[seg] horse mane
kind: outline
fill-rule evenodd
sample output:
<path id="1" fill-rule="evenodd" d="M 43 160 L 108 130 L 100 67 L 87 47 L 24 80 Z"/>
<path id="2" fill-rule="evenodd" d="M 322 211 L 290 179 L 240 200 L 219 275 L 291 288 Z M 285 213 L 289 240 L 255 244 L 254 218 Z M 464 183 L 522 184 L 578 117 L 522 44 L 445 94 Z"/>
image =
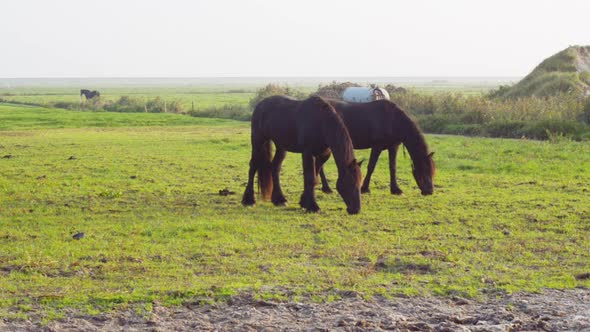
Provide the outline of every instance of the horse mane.
<path id="1" fill-rule="evenodd" d="M 399 134 L 400 139 L 408 151 L 412 159 L 414 165 L 419 164 L 416 161 L 420 159 L 427 159 L 430 164 L 430 176 L 434 176 L 436 170 L 434 162 L 431 157 L 425 138 L 418 124 L 403 110 L 394 103 L 388 100 L 379 101 L 385 103 L 388 110 L 393 112 L 396 119 L 393 131 Z"/>
<path id="2" fill-rule="evenodd" d="M 327 143 L 332 151 L 335 160 L 340 171 L 340 166 L 348 166 L 355 160 L 353 144 L 346 126 L 343 120 L 333 107 L 325 100 L 319 96 L 312 96 L 308 100 L 318 106 L 321 111 L 321 120 L 323 134 Z"/>

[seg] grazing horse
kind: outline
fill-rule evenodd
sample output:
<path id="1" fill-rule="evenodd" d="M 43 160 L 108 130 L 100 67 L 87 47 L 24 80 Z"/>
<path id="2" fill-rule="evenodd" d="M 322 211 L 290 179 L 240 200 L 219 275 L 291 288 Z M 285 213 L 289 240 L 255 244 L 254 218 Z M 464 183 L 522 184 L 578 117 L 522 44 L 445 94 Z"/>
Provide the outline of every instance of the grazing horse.
<path id="1" fill-rule="evenodd" d="M 370 180 L 380 154 L 385 149 L 389 151 L 390 190 L 391 194 L 402 195 L 402 191 L 397 184 L 396 173 L 396 157 L 399 146 L 402 142 L 410 154 L 412 161 L 413 175 L 422 195 L 431 195 L 433 191 L 433 179 L 435 171 L 435 166 L 432 158 L 433 154 L 428 152 L 428 148 L 423 135 L 415 122 L 402 110 L 394 103 L 388 100 L 379 100 L 367 103 L 352 103 L 335 100 L 327 100 L 336 110 L 344 121 L 350 134 L 355 149 L 366 149 L 371 148 L 371 153 L 367 173 L 361 188 L 362 193 L 370 192 Z M 322 167 L 319 164 L 319 171 L 322 183 L 322 191 L 331 192 Z"/>
<path id="2" fill-rule="evenodd" d="M 91 99 L 95 97 L 100 97 L 100 92 L 96 90 L 91 91 L 86 89 L 81 89 L 80 92 L 80 96 L 84 95 L 86 99 L 86 100 Z"/>
<path id="3" fill-rule="evenodd" d="M 258 173 L 258 185 L 263 199 L 271 198 L 272 203 L 277 206 L 285 205 L 287 201 L 282 192 L 279 178 L 281 166 L 287 151 L 291 152 L 302 153 L 304 180 L 304 190 L 299 202 L 300 206 L 310 212 L 320 211 L 315 199 L 314 187 L 317 177 L 318 165 L 322 165 L 332 152 L 338 169 L 337 190 L 345 202 L 348 214 L 357 214 L 361 209 L 360 194 L 360 183 L 362 179 L 360 167 L 355 158 L 353 145 L 346 127 L 332 106 L 320 97 L 314 96 L 302 101 L 283 96 L 272 96 L 263 100 L 256 106 L 251 118 L 251 134 L 252 154 L 250 162 L 248 182 L 242 200 L 243 205 L 255 205 L 253 182 L 255 174 Z M 271 161 L 271 141 L 274 142 L 276 150 L 274 157 Z"/>

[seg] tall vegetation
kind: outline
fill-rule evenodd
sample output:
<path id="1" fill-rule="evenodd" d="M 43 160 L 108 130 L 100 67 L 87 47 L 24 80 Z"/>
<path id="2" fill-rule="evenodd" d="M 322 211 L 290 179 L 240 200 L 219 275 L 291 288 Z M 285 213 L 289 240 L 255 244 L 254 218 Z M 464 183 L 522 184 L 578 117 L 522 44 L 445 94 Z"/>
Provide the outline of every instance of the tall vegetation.
<path id="1" fill-rule="evenodd" d="M 294 88 L 284 85 L 283 86 L 276 84 L 267 84 L 267 85 L 257 90 L 255 96 L 250 100 L 249 105 L 252 111 L 258 103 L 262 100 L 268 97 L 276 95 L 284 95 L 293 97 L 299 99 L 305 98 L 306 94 Z"/>
<path id="2" fill-rule="evenodd" d="M 563 93 L 555 96 L 539 97 L 505 98 L 493 97 L 493 93 L 488 95 L 467 95 L 460 93 L 445 93 L 427 94 L 405 89 L 390 84 L 385 86 L 394 102 L 416 119 L 425 132 L 432 133 L 514 138 L 549 139 L 558 135 L 576 140 L 590 140 L 590 98 L 584 98 L 572 93 Z M 221 105 L 187 112 L 190 116 L 228 118 L 237 120 L 248 121 L 256 104 L 266 97 L 277 95 L 288 95 L 299 99 L 306 98 L 308 94 L 286 85 L 268 84 L 258 90 L 247 106 L 238 104 Z M 339 98 L 345 87 L 361 85 L 351 82 L 333 82 L 327 85 L 320 85 L 314 93 L 329 98 Z"/>
<path id="3" fill-rule="evenodd" d="M 211 106 L 203 109 L 195 109 L 187 112 L 187 114 L 197 117 L 205 117 L 226 118 L 243 121 L 249 121 L 254 109 L 259 102 L 265 98 L 276 95 L 285 95 L 300 99 L 305 98 L 307 94 L 286 85 L 268 84 L 267 85 L 257 90 L 255 95 L 251 99 L 247 105 L 241 104 L 227 104 L 215 106 Z"/>
<path id="4" fill-rule="evenodd" d="M 346 88 L 351 87 L 360 87 L 361 85 L 350 81 L 341 83 L 333 81 L 326 85 L 320 84 L 315 94 L 325 98 L 336 99 L 340 99 L 342 94 Z"/>
<path id="5" fill-rule="evenodd" d="M 590 140 L 590 96 L 582 96 L 576 93 L 562 93 L 555 95 L 540 97 L 535 96 L 508 98 L 500 96 L 511 87 L 502 87 L 488 94 L 474 95 L 447 92 L 435 93 L 423 93 L 412 89 L 408 90 L 389 84 L 384 87 L 389 93 L 392 100 L 411 115 L 427 133 L 455 134 L 477 136 L 516 138 L 549 139 L 556 137 L 564 137 L 576 140 Z M 257 90 L 250 102 L 218 104 L 187 110 L 183 109 L 181 102 L 160 97 L 146 98 L 123 96 L 115 101 L 92 100 L 84 103 L 55 101 L 41 106 L 88 111 L 171 113 L 180 113 L 198 117 L 226 118 L 244 121 L 250 120 L 252 112 L 258 102 L 267 97 L 274 95 L 288 95 L 300 99 L 306 98 L 308 93 L 286 85 L 269 84 Z M 324 85 L 320 85 L 314 93 L 329 98 L 339 98 L 346 87 L 360 85 L 353 82 L 334 82 Z M 579 78 L 590 81 L 590 74 L 580 73 Z M 4 100 L 5 102 L 18 103 L 18 101 Z M 22 100 L 20 103 L 32 104 Z"/>
<path id="6" fill-rule="evenodd" d="M 144 100 L 128 97 L 130 96 L 121 96 L 117 101 L 110 103 L 103 104 L 104 111 L 119 112 L 136 112 L 159 113 L 182 113 L 183 109 L 181 103 L 177 101 L 167 101 L 160 97 L 156 97 L 152 99 Z"/>
<path id="7" fill-rule="evenodd" d="M 426 132 L 435 133 L 497 137 L 547 139 L 553 134 L 561 134 L 576 140 L 590 139 L 590 128 L 588 124 L 590 117 L 590 99 L 583 98 L 573 94 L 562 94 L 554 96 L 541 97 L 531 97 L 512 99 L 492 98 L 483 95 L 475 96 L 468 96 L 458 93 L 442 93 L 431 95 L 421 94 L 414 91 L 391 94 L 392 100 L 414 117 Z"/>
<path id="8" fill-rule="evenodd" d="M 22 102 L 10 100 L 4 100 L 0 98 L 0 102 L 6 102 L 16 104 L 22 104 L 45 107 L 84 111 L 104 111 L 113 112 L 136 113 L 140 112 L 153 113 L 184 113 L 181 101 L 173 100 L 169 100 L 158 96 L 150 99 L 139 98 L 135 98 L 127 96 L 121 96 L 117 101 L 103 101 L 99 98 L 93 98 L 84 102 L 77 102 L 59 101 L 44 103 Z"/>

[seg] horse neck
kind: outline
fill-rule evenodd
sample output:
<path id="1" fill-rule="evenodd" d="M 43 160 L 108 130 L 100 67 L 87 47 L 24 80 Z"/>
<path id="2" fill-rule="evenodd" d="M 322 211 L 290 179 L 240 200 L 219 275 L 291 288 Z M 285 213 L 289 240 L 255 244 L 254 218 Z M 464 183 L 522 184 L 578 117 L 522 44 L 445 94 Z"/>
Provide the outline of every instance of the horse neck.
<path id="1" fill-rule="evenodd" d="M 354 159 L 354 150 L 350 136 L 341 118 L 334 112 L 322 112 L 325 114 L 323 119 L 321 119 L 323 135 L 327 144 L 331 150 L 338 169 L 339 173 L 343 171 L 345 167 L 351 163 Z"/>
<path id="2" fill-rule="evenodd" d="M 396 121 L 398 128 L 395 130 L 400 133 L 400 139 L 408 151 L 415 164 L 417 160 L 423 160 L 428 154 L 428 148 L 424 137 L 415 123 L 410 119 L 408 115 L 403 112 L 400 112 L 398 121 Z"/>

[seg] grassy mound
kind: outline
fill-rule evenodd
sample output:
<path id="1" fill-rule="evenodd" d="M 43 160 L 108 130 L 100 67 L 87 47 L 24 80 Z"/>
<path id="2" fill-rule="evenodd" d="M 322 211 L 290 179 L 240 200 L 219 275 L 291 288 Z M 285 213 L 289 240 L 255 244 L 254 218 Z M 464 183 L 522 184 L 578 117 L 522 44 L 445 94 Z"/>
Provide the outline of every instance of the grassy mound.
<path id="1" fill-rule="evenodd" d="M 512 98 L 531 96 L 537 96 L 541 97 L 561 94 L 565 93 L 584 94 L 590 94 L 590 46 L 572 46 L 546 59 L 540 64 L 528 75 L 514 86 L 504 86 L 491 94 L 494 96 Z"/>

